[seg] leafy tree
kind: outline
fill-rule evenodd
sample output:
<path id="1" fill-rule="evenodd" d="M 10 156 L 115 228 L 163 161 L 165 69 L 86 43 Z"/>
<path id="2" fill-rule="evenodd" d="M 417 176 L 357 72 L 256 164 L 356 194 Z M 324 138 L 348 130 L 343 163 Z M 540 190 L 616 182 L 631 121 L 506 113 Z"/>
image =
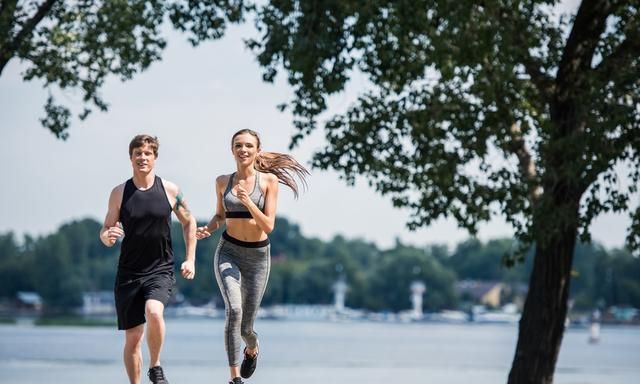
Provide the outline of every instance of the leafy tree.
<path id="1" fill-rule="evenodd" d="M 427 286 L 427 293 L 424 297 L 423 307 L 427 310 L 433 311 L 451 307 L 455 304 L 454 291 L 453 287 L 455 278 L 454 273 L 446 269 L 432 256 L 420 249 L 403 245 L 398 243 L 394 248 L 384 252 L 379 262 L 374 266 L 367 294 L 369 299 L 367 307 L 376 310 L 390 310 L 397 311 L 411 309 L 410 292 L 410 284 L 414 281 L 421 281 Z"/>
<path id="2" fill-rule="evenodd" d="M 526 280 L 530 272 L 530 262 L 525 265 L 509 268 L 500 262 L 503 256 L 508 253 L 513 244 L 513 240 L 501 239 L 491 240 L 486 243 L 482 243 L 476 239 L 471 239 L 458 244 L 451 257 L 444 261 L 445 266 L 454 270 L 459 279 L 494 280 L 498 280 L 506 282 L 521 282 Z"/>
<path id="3" fill-rule="evenodd" d="M 297 282 L 301 280 L 300 276 L 302 276 L 306 268 L 306 263 L 298 261 L 278 258 L 272 258 L 272 262 L 271 269 L 267 286 L 262 303 L 267 306 L 270 305 L 288 303 L 300 303 L 298 291 L 300 287 L 296 287 Z"/>
<path id="4" fill-rule="evenodd" d="M 434 244 L 426 246 L 425 251 L 428 254 L 436 258 L 440 262 L 444 264 L 449 257 L 450 256 L 450 252 L 447 245 L 437 244 Z"/>
<path id="5" fill-rule="evenodd" d="M 343 237 L 338 235 L 333 238 L 327 245 L 322 256 L 327 264 L 324 278 L 326 279 L 324 288 L 330 298 L 329 302 L 333 302 L 334 292 L 334 286 L 338 280 L 344 279 L 348 287 L 345 304 L 350 307 L 363 308 L 367 308 L 368 306 L 370 292 L 368 292 L 368 276 L 367 272 L 372 269 L 372 266 L 379 261 L 381 255 L 377 248 L 372 244 L 359 240 L 347 240 Z"/>
<path id="6" fill-rule="evenodd" d="M 551 383 L 564 330 L 576 236 L 588 241 L 590 222 L 602 212 L 632 210 L 628 246 L 638 251 L 640 240 L 640 208 L 629 208 L 629 195 L 636 192 L 640 174 L 640 21 L 638 0 L 583 0 L 574 16 L 556 18 L 552 11 L 556 0 L 428 1 L 320 1 L 272 1 L 258 7 L 258 28 L 263 37 L 249 42 L 265 70 L 264 78 L 270 82 L 283 67 L 296 94 L 291 104 L 298 129 L 293 144 L 316 128 L 317 116 L 326 109 L 328 96 L 343 90 L 352 74 L 359 70 L 371 83 L 349 110 L 330 119 L 324 126 L 328 145 L 314 155 L 314 166 L 338 171 L 350 184 L 360 174 L 397 206 L 411 208 L 410 228 L 427 225 L 442 216 L 455 218 L 460 226 L 474 233 L 478 225 L 499 213 L 513 226 L 522 252 L 535 244 L 534 262 L 508 383 Z M 630 188 L 620 190 L 615 164 L 629 163 Z"/>
<path id="7" fill-rule="evenodd" d="M 34 285 L 44 302 L 48 313 L 67 312 L 82 305 L 82 269 L 72 263 L 69 244 L 66 237 L 57 233 L 40 240 L 35 247 L 34 253 L 35 259 L 33 270 Z"/>
<path id="8" fill-rule="evenodd" d="M 16 257 L 19 252 L 19 248 L 15 240 L 15 235 L 11 232 L 9 232 L 4 234 L 0 234 L 0 261 L 5 261 Z"/>
<path id="9" fill-rule="evenodd" d="M 634 257 L 627 253 L 613 259 L 618 279 L 615 280 L 620 288 L 618 288 L 619 294 L 618 301 L 611 304 L 616 305 L 631 306 L 636 308 L 640 308 L 640 258 Z M 615 279 L 616 275 L 611 277 Z"/>
<path id="10" fill-rule="evenodd" d="M 83 291 L 97 291 L 101 290 L 112 291 L 116 273 L 116 268 L 118 261 L 119 249 L 105 247 L 96 235 L 101 228 L 101 224 L 92 219 L 84 219 L 82 220 L 76 220 L 63 224 L 58 230 L 56 234 L 65 238 L 69 248 L 68 258 L 72 264 Z"/>
<path id="11" fill-rule="evenodd" d="M 324 243 L 317 239 L 307 239 L 302 236 L 297 225 L 292 224 L 283 218 L 277 218 L 276 229 L 271 235 L 273 261 L 269 281 L 263 302 L 267 304 L 282 303 L 327 304 L 333 302 L 333 286 L 339 278 L 345 278 L 349 288 L 346 305 L 351 307 L 360 308 L 366 307 L 366 298 L 368 294 L 366 287 L 368 271 L 379 253 L 374 245 L 358 240 L 349 241 L 338 235 L 328 243 Z"/>
<path id="12" fill-rule="evenodd" d="M 100 89 L 109 75 L 115 75 L 123 81 L 146 69 L 154 62 L 159 60 L 166 43 L 162 33 L 163 22 L 167 16 L 175 28 L 189 34 L 189 40 L 194 46 L 205 40 L 222 37 L 227 22 L 239 22 L 246 7 L 243 0 L 196 1 L 128 0 L 52 0 L 30 1 L 7 0 L 0 3 L 0 75 L 8 62 L 13 58 L 19 59 L 28 65 L 23 75 L 24 80 L 42 79 L 47 89 L 77 89 L 81 93 L 85 107 L 79 115 L 80 119 L 85 119 L 94 108 L 104 111 L 109 107 L 100 94 Z M 42 124 L 59 138 L 65 139 L 68 135 L 67 129 L 70 124 L 71 110 L 57 103 L 51 92 L 45 106 L 46 116 L 41 120 Z"/>
<path id="13" fill-rule="evenodd" d="M 349 287 L 346 306 L 371 310 L 403 310 L 409 308 L 409 283 L 414 280 L 426 282 L 425 310 L 456 307 L 453 285 L 456 273 L 460 278 L 497 278 L 509 282 L 524 282 L 526 277 L 521 268 L 507 271 L 496 263 L 511 242 L 506 240 L 489 241 L 485 244 L 472 240 L 459 244 L 451 255 L 443 246 L 430 246 L 423 248 L 408 247 L 398 242 L 394 248 L 382 251 L 361 240 L 348 240 L 338 235 L 328 243 L 300 235 L 278 237 L 278 248 L 289 251 L 272 254 L 272 268 L 263 304 L 268 305 L 287 303 L 328 304 L 333 302 L 333 286 L 338 278 L 344 277 Z M 112 290 L 119 251 L 118 247 L 104 247 L 96 236 L 101 224 L 91 218 L 64 223 L 54 234 L 33 239 L 27 235 L 19 245 L 11 233 L 0 234 L 0 299 L 14 300 L 18 290 L 34 290 L 40 293 L 48 310 L 68 311 L 80 304 L 80 293 L 92 290 Z M 578 244 L 570 294 L 575 300 L 575 308 L 581 310 L 591 309 L 594 305 L 640 307 L 640 260 L 621 250 L 607 251 L 596 245 Z M 197 242 L 197 274 L 193 281 L 177 278 L 178 290 L 188 302 L 197 305 L 214 300 L 219 306 L 223 303 L 211 271 L 211 261 L 221 233 L 217 232 L 211 237 Z M 172 228 L 177 270 L 184 255 L 181 225 L 174 221 Z M 283 229 L 297 227 L 283 218 L 277 218 Z M 306 250 L 304 255 L 295 254 L 290 250 Z"/>
<path id="14" fill-rule="evenodd" d="M 596 290 L 596 283 L 599 278 L 598 276 L 602 274 L 597 267 L 607 255 L 606 250 L 601 247 L 590 244 L 578 243 L 575 250 L 576 258 L 574 261 L 570 296 L 574 299 L 573 308 L 584 310 L 591 310 L 598 306 L 599 295 Z"/>
<path id="15" fill-rule="evenodd" d="M 594 267 L 595 281 L 595 289 L 592 297 L 598 305 L 611 306 L 618 305 L 640 307 L 640 258 L 631 256 L 628 252 L 618 250 L 609 253 L 597 259 Z"/>
<path id="16" fill-rule="evenodd" d="M 209 238 L 198 241 L 196 245 L 196 258 L 195 262 L 196 274 L 193 280 L 186 280 L 182 278 L 179 269 L 181 264 L 185 257 L 185 249 L 182 227 L 179 222 L 175 221 L 172 224 L 172 243 L 174 251 L 176 282 L 177 289 L 190 303 L 195 305 L 204 304 L 214 300 L 218 305 L 224 305 L 214 278 L 212 266 L 213 255 L 216 249 L 220 236 L 219 232 L 215 233 Z"/>
<path id="17" fill-rule="evenodd" d="M 323 242 L 317 239 L 309 239 L 304 237 L 301 232 L 299 225 L 292 223 L 284 217 L 276 217 L 275 226 L 274 230 L 269 236 L 271 243 L 271 252 L 272 256 L 299 260 L 304 259 L 308 259 L 321 252 L 324 246 Z"/>
<path id="18" fill-rule="evenodd" d="M 18 291 L 32 289 L 29 279 L 25 279 L 28 263 L 28 256 L 22 253 L 15 240 L 13 233 L 0 234 L 0 298 L 15 298 Z"/>

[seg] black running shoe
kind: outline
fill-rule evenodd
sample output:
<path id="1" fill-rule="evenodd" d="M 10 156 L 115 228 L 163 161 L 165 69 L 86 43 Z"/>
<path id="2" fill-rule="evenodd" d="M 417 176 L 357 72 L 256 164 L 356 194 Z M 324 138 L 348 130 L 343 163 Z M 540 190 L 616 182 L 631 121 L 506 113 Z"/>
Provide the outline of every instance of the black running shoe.
<path id="1" fill-rule="evenodd" d="M 148 377 L 150 381 L 154 384 L 170 384 L 164 375 L 163 370 L 161 366 L 155 366 L 157 367 L 153 367 L 148 370 Z"/>
<path id="2" fill-rule="evenodd" d="M 246 348 L 245 346 L 244 354 L 244 358 L 241 365 L 240 369 L 240 373 L 242 378 L 249 378 L 254 372 L 256 368 L 257 364 L 258 352 L 253 356 L 248 355 L 246 352 Z"/>
<path id="3" fill-rule="evenodd" d="M 235 377 L 237 378 L 233 378 L 232 381 L 229 382 L 229 384 L 244 384 L 244 383 L 241 378 L 242 377 Z"/>

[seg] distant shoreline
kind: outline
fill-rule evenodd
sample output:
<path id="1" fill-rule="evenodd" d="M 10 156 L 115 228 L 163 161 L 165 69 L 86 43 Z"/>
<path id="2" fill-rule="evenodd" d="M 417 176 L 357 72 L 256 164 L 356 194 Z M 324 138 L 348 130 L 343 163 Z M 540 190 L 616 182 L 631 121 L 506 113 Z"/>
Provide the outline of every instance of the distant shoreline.
<path id="1" fill-rule="evenodd" d="M 107 316 L 92 317 L 68 315 L 52 316 L 26 316 L 22 315 L 14 316 L 0 316 L 0 325 L 17 325 L 41 327 L 66 327 L 110 327 L 115 328 L 117 324 L 115 317 Z M 460 324 L 473 325 L 500 324 L 517 326 L 518 321 L 450 321 L 442 320 L 429 316 L 417 320 L 407 321 L 396 319 L 383 319 L 360 317 L 308 317 L 304 318 L 296 317 L 261 316 L 259 321 L 267 321 L 284 322 L 293 321 L 329 323 L 336 322 L 371 323 L 389 323 L 406 324 L 411 323 L 434 324 Z M 177 316 L 173 315 L 165 317 L 167 321 L 182 320 L 200 320 L 204 321 L 222 319 L 221 317 L 207 316 Z M 634 322 L 604 321 L 599 323 L 604 327 L 638 327 L 640 323 Z M 567 329 L 587 328 L 590 323 L 578 320 L 567 325 Z"/>
<path id="2" fill-rule="evenodd" d="M 46 317 L 38 318 L 34 320 L 34 325 L 39 326 L 80 326 L 87 327 L 116 326 L 117 324 L 114 319 L 89 318 L 79 317 L 65 316 L 63 317 Z"/>

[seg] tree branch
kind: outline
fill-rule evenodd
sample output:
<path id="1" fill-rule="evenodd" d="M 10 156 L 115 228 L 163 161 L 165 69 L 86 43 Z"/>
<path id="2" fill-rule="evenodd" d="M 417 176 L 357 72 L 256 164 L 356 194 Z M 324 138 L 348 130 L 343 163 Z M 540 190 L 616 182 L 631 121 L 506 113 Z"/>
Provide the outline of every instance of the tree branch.
<path id="1" fill-rule="evenodd" d="M 9 50 L 8 46 L 10 42 L 9 39 L 13 22 L 14 15 L 17 4 L 17 0 L 13 1 L 4 1 L 0 2 L 0 75 L 4 67 L 13 55 Z"/>
<path id="2" fill-rule="evenodd" d="M 540 70 L 540 66 L 537 64 L 535 59 L 529 55 L 526 55 L 526 57 L 522 58 L 522 63 L 524 66 L 527 73 L 531 78 L 534 84 L 538 89 L 546 100 L 549 101 L 554 91 L 554 86 L 552 78 L 541 71 Z"/>
<path id="3" fill-rule="evenodd" d="M 8 1 L 10 0 L 6 0 L 1 2 L 0 3 L 0 18 L 5 18 L 10 15 L 11 16 L 13 16 L 17 3 L 18 0 Z M 10 9 L 9 13 L 6 12 Z"/>
<path id="4" fill-rule="evenodd" d="M 40 22 L 49 12 L 57 0 L 47 0 L 39 6 L 37 12 L 28 20 L 24 24 L 22 28 L 13 39 L 7 41 L 3 48 L 3 53 L 0 57 L 0 74 L 6 64 L 15 54 L 15 53 L 23 42 L 33 31 Z"/>
<path id="5" fill-rule="evenodd" d="M 583 81 L 587 78 L 599 38 L 606 28 L 606 19 L 612 12 L 614 8 L 620 6 L 622 2 L 616 4 L 612 1 L 606 0 L 583 0 L 576 15 L 574 24 L 564 49 L 560 63 L 556 80 L 558 101 L 564 102 L 574 90 L 581 87 Z"/>
<path id="6" fill-rule="evenodd" d="M 512 140 L 511 143 L 511 150 L 518 158 L 521 172 L 523 177 L 529 186 L 529 199 L 532 204 L 539 200 L 542 194 L 542 190 L 537 180 L 537 173 L 534 160 L 526 147 L 521 131 L 520 127 L 518 123 L 513 123 L 511 126 L 510 132 Z"/>
<path id="7" fill-rule="evenodd" d="M 505 6 L 499 6 L 494 16 L 499 18 L 501 24 L 505 26 L 513 25 L 514 30 L 511 30 L 504 34 L 503 38 L 508 39 L 510 45 L 517 47 L 529 47 L 530 43 L 526 40 L 524 31 L 529 30 L 530 19 L 521 19 L 516 9 Z M 538 60 L 531 55 L 528 49 L 524 49 L 522 54 L 517 57 L 518 61 L 524 66 L 526 72 L 530 77 L 534 85 L 540 92 L 547 103 L 552 99 L 554 88 L 553 78 L 540 70 L 541 64 Z"/>
<path id="8" fill-rule="evenodd" d="M 595 72 L 599 74 L 603 78 L 612 78 L 612 74 L 620 68 L 626 68 L 633 60 L 638 58 L 640 50 L 640 23 L 636 22 L 631 28 L 624 41 L 608 56 L 603 59 L 595 69 Z"/>
<path id="9" fill-rule="evenodd" d="M 37 25 L 49 12 L 54 4 L 58 0 L 46 0 L 38 9 L 36 13 L 25 23 L 23 27 L 14 39 L 13 44 L 16 48 L 21 44 L 25 37 L 29 35 L 33 31 Z"/>

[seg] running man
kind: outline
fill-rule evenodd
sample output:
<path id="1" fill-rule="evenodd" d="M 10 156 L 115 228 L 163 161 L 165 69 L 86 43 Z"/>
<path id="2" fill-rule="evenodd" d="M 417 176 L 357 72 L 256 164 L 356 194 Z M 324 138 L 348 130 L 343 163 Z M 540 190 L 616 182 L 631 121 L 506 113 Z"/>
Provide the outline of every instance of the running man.
<path id="1" fill-rule="evenodd" d="M 114 290 L 119 330 L 125 330 L 124 363 L 130 383 L 140 384 L 143 363 L 142 352 L 145 321 L 147 325 L 147 342 L 150 358 L 148 376 L 153 384 L 169 384 L 159 363 L 165 335 L 164 309 L 169 301 L 175 285 L 173 252 L 170 232 L 171 212 L 175 213 L 182 226 L 186 249 L 186 257 L 181 266 L 181 274 L 186 279 L 193 279 L 195 275 L 196 221 L 190 212 L 178 186 L 155 175 L 154 168 L 158 153 L 159 143 L 157 138 L 147 135 L 139 135 L 134 137 L 129 146 L 129 155 L 133 170 L 133 177 L 113 189 L 109 197 L 108 210 L 100 235 L 101 241 L 110 248 L 122 237 L 122 242 Z"/>

